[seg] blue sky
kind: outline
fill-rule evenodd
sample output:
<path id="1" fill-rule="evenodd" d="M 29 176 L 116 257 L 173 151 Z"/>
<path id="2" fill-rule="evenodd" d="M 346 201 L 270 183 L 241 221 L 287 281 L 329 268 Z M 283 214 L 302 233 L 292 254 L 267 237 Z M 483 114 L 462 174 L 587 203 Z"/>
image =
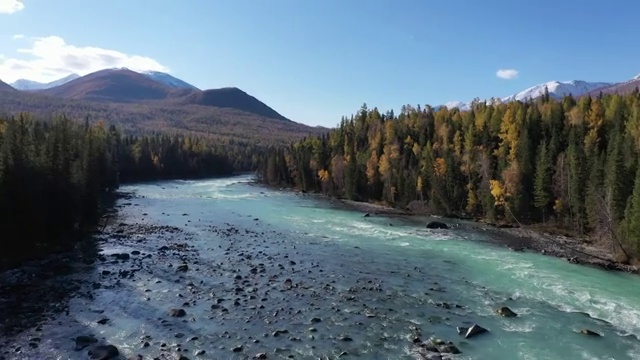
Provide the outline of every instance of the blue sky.
<path id="1" fill-rule="evenodd" d="M 84 1 L 72 0 L 24 0 L 21 5 L 12 5 L 16 0 L 0 0 L 0 79 L 10 82 L 19 76 L 48 81 L 72 71 L 82 73 L 110 65 L 164 70 L 203 89 L 236 86 L 253 95 L 292 120 L 313 125 L 335 126 L 343 115 L 351 115 L 365 102 L 382 110 L 398 109 L 404 104 L 441 104 L 449 101 L 506 96 L 542 82 L 553 80 L 622 81 L 640 73 L 637 15 L 640 11 L 640 1 L 553 0 L 520 1 L 508 0 L 220 0 L 135 0 Z M 501 72 L 507 79 L 496 76 L 499 69 L 511 71 Z"/>

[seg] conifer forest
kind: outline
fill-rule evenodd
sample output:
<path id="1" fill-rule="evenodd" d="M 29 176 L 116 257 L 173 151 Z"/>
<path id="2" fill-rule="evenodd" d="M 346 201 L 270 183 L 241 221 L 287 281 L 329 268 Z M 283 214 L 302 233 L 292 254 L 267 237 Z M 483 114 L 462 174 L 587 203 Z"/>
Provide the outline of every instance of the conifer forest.
<path id="1" fill-rule="evenodd" d="M 625 262 L 640 252 L 640 94 L 637 90 L 627 95 L 608 94 L 595 97 L 585 96 L 575 99 L 569 95 L 558 101 L 547 94 L 540 99 L 526 102 L 474 102 L 470 111 L 455 109 L 405 106 L 399 114 L 371 109 L 365 105 L 353 116 L 342 119 L 338 127 L 326 136 L 309 137 L 286 148 L 272 147 L 258 167 L 263 182 L 359 201 L 381 202 L 399 207 L 420 205 L 429 213 L 480 220 L 499 225 L 540 224 L 566 230 L 584 238 L 609 242 L 616 257 Z"/>

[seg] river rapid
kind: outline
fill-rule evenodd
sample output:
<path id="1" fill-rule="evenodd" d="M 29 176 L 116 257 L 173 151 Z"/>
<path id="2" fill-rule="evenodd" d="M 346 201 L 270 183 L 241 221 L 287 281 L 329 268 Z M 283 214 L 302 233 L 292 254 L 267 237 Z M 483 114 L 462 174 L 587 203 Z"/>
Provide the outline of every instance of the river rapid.
<path id="1" fill-rule="evenodd" d="M 325 199 L 252 185 L 250 175 L 231 178 L 196 181 L 170 181 L 122 186 L 121 191 L 133 194 L 118 202 L 117 215 L 97 238 L 98 260 L 73 264 L 73 270 L 46 280 L 56 287 L 75 286 L 59 298 L 65 304 L 62 312 L 54 311 L 55 306 L 44 306 L 45 318 L 1 339 L 0 359 L 87 359 L 89 347 L 71 340 L 81 335 L 118 347 L 122 359 L 250 359 L 262 352 L 268 359 L 418 359 L 419 342 L 435 337 L 452 342 L 462 353 L 442 358 L 476 359 L 640 359 L 640 277 L 571 264 L 564 260 L 495 246 L 486 241 L 489 234 L 463 228 L 432 230 L 408 218 L 365 217 L 359 212 L 337 208 Z M 477 324 L 490 331 L 468 339 L 458 334 L 455 327 Z M 28 267 L 4 273 L 1 282 L 23 282 L 29 274 Z M 509 306 L 519 316 L 509 319 L 496 314 L 497 307 Z M 603 337 L 585 336 L 578 331 L 587 327 Z M 184 309 L 184 317 L 172 317 L 169 309 Z M 2 293 L 1 306 L 9 306 L 9 293 Z"/>

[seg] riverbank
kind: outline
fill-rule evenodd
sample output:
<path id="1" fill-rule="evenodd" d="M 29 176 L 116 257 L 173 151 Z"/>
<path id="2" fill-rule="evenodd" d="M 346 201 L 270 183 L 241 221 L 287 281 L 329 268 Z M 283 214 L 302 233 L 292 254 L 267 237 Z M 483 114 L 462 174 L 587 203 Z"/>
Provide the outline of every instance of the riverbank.
<path id="1" fill-rule="evenodd" d="M 432 221 L 438 221 L 447 224 L 452 228 L 473 229 L 489 234 L 493 244 L 510 248 L 514 251 L 529 251 L 553 257 L 563 258 L 572 263 L 581 265 L 592 266 L 607 270 L 619 271 L 636 274 L 640 274 L 638 266 L 622 263 L 613 258 L 610 251 L 604 245 L 593 242 L 588 242 L 583 239 L 552 233 L 556 229 L 537 226 L 505 227 L 497 227 L 487 223 L 445 218 L 441 216 L 425 214 L 423 210 L 415 211 L 399 209 L 381 204 L 377 204 L 340 199 L 328 198 L 330 203 L 336 207 L 361 212 L 365 216 L 402 217 L 426 224 Z"/>

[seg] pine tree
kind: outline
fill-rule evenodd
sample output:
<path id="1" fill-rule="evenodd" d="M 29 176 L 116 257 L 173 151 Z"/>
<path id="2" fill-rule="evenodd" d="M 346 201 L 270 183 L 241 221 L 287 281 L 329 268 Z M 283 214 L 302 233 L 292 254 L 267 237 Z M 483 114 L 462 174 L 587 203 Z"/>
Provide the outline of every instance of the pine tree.
<path id="1" fill-rule="evenodd" d="M 640 165 L 636 173 L 632 196 L 629 198 L 627 208 L 625 219 L 627 226 L 627 235 L 628 243 L 635 247 L 636 251 L 640 252 Z"/>

